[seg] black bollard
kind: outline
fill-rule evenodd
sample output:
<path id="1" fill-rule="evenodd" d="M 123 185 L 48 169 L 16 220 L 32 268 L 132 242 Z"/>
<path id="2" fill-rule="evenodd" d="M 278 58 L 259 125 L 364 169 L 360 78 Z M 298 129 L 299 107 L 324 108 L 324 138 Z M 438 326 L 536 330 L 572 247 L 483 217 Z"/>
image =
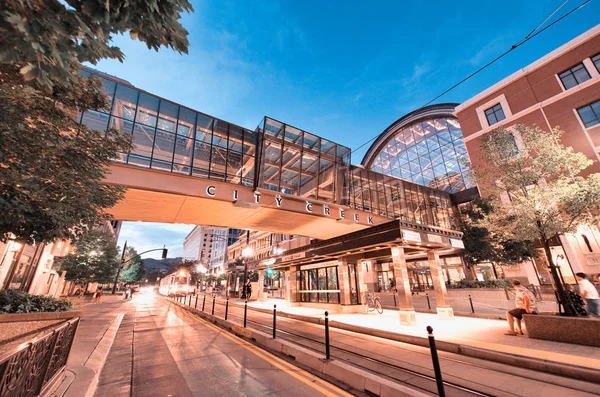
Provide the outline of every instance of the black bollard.
<path id="1" fill-rule="evenodd" d="M 398 306 L 397 305 L 397 300 L 395 292 L 393 295 L 394 301 L 394 307 Z"/>
<path id="2" fill-rule="evenodd" d="M 273 339 L 277 338 L 276 337 L 276 314 L 277 310 L 276 309 L 276 305 L 274 305 L 273 314 Z"/>
<path id="3" fill-rule="evenodd" d="M 217 297 L 213 296 L 212 309 L 211 315 L 215 316 L 214 315 L 215 303 L 216 298 Z"/>
<path id="4" fill-rule="evenodd" d="M 195 300 L 195 304 L 194 308 L 197 309 L 198 299 L 199 296 L 197 294 Z"/>
<path id="5" fill-rule="evenodd" d="M 244 309 L 244 328 L 246 328 L 247 322 L 247 303 L 248 303 L 246 299 Z"/>
<path id="6" fill-rule="evenodd" d="M 193 295 L 189 295 L 189 299 L 188 306 L 191 306 L 192 296 Z"/>
<path id="7" fill-rule="evenodd" d="M 202 305 L 202 311 L 203 313 L 205 309 L 205 305 L 206 295 L 204 295 Z"/>
<path id="8" fill-rule="evenodd" d="M 226 301 L 225 315 L 224 319 L 227 320 L 228 316 L 228 312 L 229 298 L 227 298 Z"/>
<path id="9" fill-rule="evenodd" d="M 325 321 L 324 319 L 325 325 L 325 335 L 326 355 L 326 359 L 329 360 L 330 358 L 330 348 L 329 329 L 329 324 L 328 313 L 329 312 L 325 311 Z"/>
<path id="10" fill-rule="evenodd" d="M 473 304 L 472 299 L 470 294 L 469 297 L 470 305 L 472 313 L 475 313 Z"/>
<path id="11" fill-rule="evenodd" d="M 426 293 L 427 302 L 428 306 L 428 309 L 431 310 L 431 307 L 429 295 Z"/>
<path id="12" fill-rule="evenodd" d="M 445 392 L 442 377 L 439 360 L 436 347 L 435 340 L 433 333 L 433 329 L 431 326 L 427 326 L 427 328 L 429 343 L 432 359 L 436 381 L 438 392 L 439 397 L 445 397 Z"/>

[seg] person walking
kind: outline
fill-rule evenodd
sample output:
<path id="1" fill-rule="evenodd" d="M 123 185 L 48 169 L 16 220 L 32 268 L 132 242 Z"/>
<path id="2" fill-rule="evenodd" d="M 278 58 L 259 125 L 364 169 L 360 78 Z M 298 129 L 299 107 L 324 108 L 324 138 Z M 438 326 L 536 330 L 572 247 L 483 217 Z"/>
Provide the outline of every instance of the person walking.
<path id="1" fill-rule="evenodd" d="M 95 294 L 95 303 L 99 303 L 101 301 L 101 297 L 102 297 L 103 290 L 101 286 L 99 286 L 96 291 Z"/>
<path id="2" fill-rule="evenodd" d="M 524 335 L 521 324 L 524 314 L 536 314 L 537 310 L 535 296 L 528 289 L 521 285 L 521 281 L 514 279 L 512 283 L 515 290 L 515 300 L 516 308 L 506 312 L 506 315 L 509 329 L 504 335 Z M 515 330 L 515 321 L 517 326 L 517 330 Z"/>
<path id="3" fill-rule="evenodd" d="M 600 297 L 598 291 L 594 285 L 588 280 L 586 274 L 581 272 L 576 274 L 576 278 L 578 281 L 580 294 L 583 299 L 585 299 L 586 305 L 586 310 L 589 315 L 598 316 L 599 314 L 598 306 Z"/>

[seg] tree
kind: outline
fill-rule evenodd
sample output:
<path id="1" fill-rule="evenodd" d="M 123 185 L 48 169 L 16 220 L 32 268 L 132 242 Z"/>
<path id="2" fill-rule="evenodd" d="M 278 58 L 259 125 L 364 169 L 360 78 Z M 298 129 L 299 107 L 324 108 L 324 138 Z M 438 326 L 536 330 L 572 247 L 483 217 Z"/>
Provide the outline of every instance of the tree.
<path id="1" fill-rule="evenodd" d="M 532 240 L 521 240 L 509 237 L 504 234 L 498 234 L 492 232 L 480 222 L 493 210 L 493 203 L 488 199 L 480 198 L 473 201 L 470 206 L 461 210 L 461 220 L 460 227 L 463 234 L 463 240 L 465 247 L 463 253 L 463 257 L 468 268 L 482 262 L 490 262 L 496 278 L 498 278 L 496 264 L 503 265 L 517 263 L 533 258 L 536 254 Z"/>
<path id="2" fill-rule="evenodd" d="M 61 264 L 61 270 L 66 272 L 65 279 L 80 284 L 86 284 L 92 282 L 96 282 L 102 284 L 113 281 L 114 276 L 120 264 L 114 238 L 110 233 L 98 230 L 93 230 L 81 236 L 74 244 L 75 249 L 72 253 L 65 256 Z"/>
<path id="3" fill-rule="evenodd" d="M 125 264 L 121 273 L 120 274 L 119 281 L 127 283 L 132 283 L 139 282 L 145 276 L 145 272 L 144 265 L 142 260 L 139 256 L 135 248 L 129 245 L 126 250 L 124 258 Z"/>
<path id="4" fill-rule="evenodd" d="M 98 133 L 77 125 L 73 119 L 80 111 L 107 109 L 108 103 L 97 78 L 86 78 L 80 74 L 82 62 L 96 63 L 105 57 L 123 60 L 124 54 L 110 42 L 115 35 L 129 33 L 131 37 L 145 42 L 148 47 L 156 50 L 162 46 L 170 47 L 181 53 L 188 50 L 187 32 L 178 22 L 183 11 L 193 11 L 187 0 L 135 0 L 131 1 L 103 0 L 64 1 L 56 0 L 4 0 L 0 9 L 0 108 L 0 210 L 3 215 L 0 219 L 0 239 L 4 241 L 11 238 L 28 243 L 57 239 L 76 239 L 110 216 L 105 212 L 123 197 L 123 187 L 101 185 L 111 160 L 120 152 L 129 151 L 131 141 L 114 131 Z"/>
<path id="5" fill-rule="evenodd" d="M 494 233 L 519 240 L 539 240 L 543 247 L 560 303 L 562 304 L 566 315 L 577 315 L 576 310 L 566 290 L 550 250 L 550 241 L 566 233 L 574 233 L 580 225 L 598 221 L 600 213 L 600 173 L 584 176 L 580 173 L 593 163 L 584 154 L 574 152 L 572 148 L 563 146 L 560 141 L 563 132 L 557 128 L 545 133 L 537 127 L 516 126 L 514 131 L 507 129 L 498 129 L 484 136 L 481 147 L 485 165 L 478 170 L 478 175 L 482 175 L 496 191 L 493 210 L 485 218 L 482 224 Z M 507 192 L 511 204 L 504 203 L 499 198 L 502 191 Z M 516 144 L 520 139 L 523 144 Z"/>

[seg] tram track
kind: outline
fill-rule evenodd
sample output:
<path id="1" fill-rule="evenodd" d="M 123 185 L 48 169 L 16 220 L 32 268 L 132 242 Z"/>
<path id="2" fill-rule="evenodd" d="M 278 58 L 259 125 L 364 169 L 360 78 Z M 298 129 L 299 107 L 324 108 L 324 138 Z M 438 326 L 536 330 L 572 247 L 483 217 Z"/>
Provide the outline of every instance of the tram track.
<path id="1" fill-rule="evenodd" d="M 396 382 L 431 393 L 435 391 L 435 377 L 427 373 L 432 373 L 432 369 L 412 362 L 401 361 L 385 354 L 369 352 L 357 346 L 363 343 L 375 343 L 382 346 L 393 343 L 395 351 L 399 350 L 407 354 L 418 355 L 430 359 L 430 353 L 420 346 L 403 347 L 404 343 L 378 338 L 350 331 L 329 328 L 331 340 L 351 338 L 359 339 L 357 344 L 340 342 L 330 344 L 332 357 L 365 371 L 375 373 L 391 381 Z M 518 378 L 529 379 L 534 382 L 542 382 L 553 386 L 575 390 L 586 393 L 596 394 L 594 386 L 587 382 L 555 376 L 533 370 L 523 370 L 499 363 L 493 362 L 481 364 L 482 359 L 471 359 L 463 360 L 452 357 L 450 353 L 441 352 L 443 361 Z M 325 350 L 323 327 L 311 322 L 293 319 L 283 316 L 278 316 L 277 337 L 324 356 Z M 483 379 L 464 378 L 456 375 L 445 375 L 444 383 L 450 396 L 476 396 L 523 395 L 495 388 Z M 268 333 L 272 332 L 272 314 L 248 306 L 247 324 L 249 328 Z M 242 325 L 244 306 L 235 303 L 228 306 L 228 319 Z M 215 316 L 224 318 L 226 300 L 215 300 Z M 212 299 L 206 302 L 205 313 L 211 313 Z M 292 324 L 299 321 L 305 326 L 300 330 Z M 415 378 L 408 382 L 407 376 Z"/>
<path id="2" fill-rule="evenodd" d="M 331 344 L 332 358 L 336 358 L 364 371 L 373 372 L 390 380 L 396 382 L 430 393 L 436 391 L 436 380 L 434 376 L 429 375 L 353 351 L 344 348 L 337 345 Z M 325 343 L 317 339 L 313 338 L 290 331 L 289 329 L 278 326 L 277 330 L 278 337 L 304 348 L 320 354 L 324 356 L 325 352 Z M 454 393 L 447 391 L 447 395 L 452 396 L 479 396 L 484 397 L 495 396 L 498 394 L 491 394 L 479 391 L 450 381 L 444 380 L 444 385 L 453 389 Z M 399 376 L 395 376 L 388 371 L 384 374 L 378 366 L 383 366 L 393 371 L 397 371 L 425 380 L 429 387 L 424 387 L 418 384 L 406 382 L 406 380 Z M 260 331 L 264 329 L 272 332 L 273 326 L 251 319 L 249 315 L 246 322 L 256 327 L 250 327 Z M 232 310 L 243 310 L 243 308 L 236 305 L 230 305 L 228 311 L 228 318 L 234 318 L 239 319 L 243 324 L 243 314 L 239 315 L 231 313 Z M 224 303 L 217 301 L 218 306 L 215 306 L 215 316 L 224 317 L 225 312 Z M 268 317 L 268 314 L 252 310 L 252 315 L 261 314 Z M 357 358 L 368 363 L 358 364 L 356 361 Z M 289 319 L 282 317 L 283 321 L 288 321 Z M 301 343 L 298 339 L 308 342 Z"/>

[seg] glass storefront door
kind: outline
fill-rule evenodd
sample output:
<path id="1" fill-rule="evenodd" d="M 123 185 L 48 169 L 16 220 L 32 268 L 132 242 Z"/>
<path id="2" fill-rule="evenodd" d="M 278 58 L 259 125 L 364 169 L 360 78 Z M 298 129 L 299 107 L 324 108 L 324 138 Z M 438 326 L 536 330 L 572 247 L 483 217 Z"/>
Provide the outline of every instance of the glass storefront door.
<path id="1" fill-rule="evenodd" d="M 378 291 L 376 292 L 383 292 L 391 290 L 393 285 L 395 285 L 393 273 L 393 271 L 378 271 L 377 274 L 377 281 Z"/>
<path id="2" fill-rule="evenodd" d="M 338 279 L 338 269 L 337 264 L 334 266 L 327 266 L 327 265 L 321 267 L 320 264 L 306 266 L 306 268 L 302 268 L 297 274 L 298 292 L 298 301 L 303 302 L 328 303 L 340 303 L 340 293 Z"/>
<path id="3" fill-rule="evenodd" d="M 348 264 L 349 285 L 350 295 L 350 304 L 360 304 L 358 289 L 357 275 L 356 270 L 356 264 Z"/>

